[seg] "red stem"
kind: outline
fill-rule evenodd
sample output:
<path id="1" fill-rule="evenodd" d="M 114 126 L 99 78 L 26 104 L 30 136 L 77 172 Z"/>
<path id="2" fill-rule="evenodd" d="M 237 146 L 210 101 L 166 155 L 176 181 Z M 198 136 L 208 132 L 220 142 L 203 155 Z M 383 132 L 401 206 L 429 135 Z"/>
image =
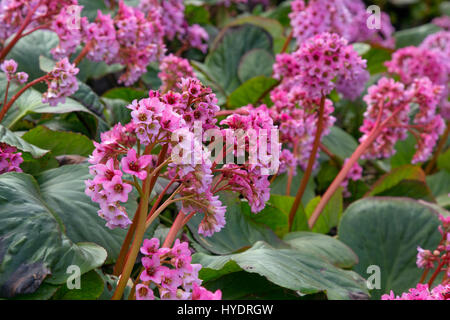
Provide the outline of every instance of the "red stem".
<path id="1" fill-rule="evenodd" d="M 346 163 L 343 167 L 340 172 L 324 194 L 319 203 L 315 209 L 308 222 L 310 228 L 313 228 L 315 224 L 321 213 L 329 201 L 341 184 L 346 178 L 349 172 L 353 166 L 365 152 L 370 145 L 372 144 L 382 131 L 389 123 L 392 119 L 396 117 L 399 112 L 405 107 L 401 106 L 395 110 L 389 118 L 382 123 L 381 124 L 381 119 L 384 106 L 381 106 L 379 115 L 374 127 L 372 131 L 365 140 L 362 144 L 360 144 L 353 154 Z"/>
<path id="2" fill-rule="evenodd" d="M 27 90 L 31 87 L 40 82 L 45 81 L 51 76 L 47 74 L 39 78 L 32 81 L 27 84 L 15 94 L 7 104 L 3 106 L 2 110 L 0 112 L 0 122 L 2 121 L 7 112 L 18 98 Z"/>
<path id="3" fill-rule="evenodd" d="M 445 259 L 442 259 L 442 260 L 433 274 L 428 282 L 428 287 L 431 288 L 431 286 L 438 275 L 441 272 L 442 268 L 445 264 Z"/>
<path id="4" fill-rule="evenodd" d="M 22 34 L 26 28 L 30 23 L 35 12 L 41 3 L 39 1 L 36 6 L 29 11 L 22 25 L 11 42 L 1 51 L 0 56 L 0 61 L 4 60 L 4 59 L 10 51 L 15 45 L 22 37 Z"/>
<path id="5" fill-rule="evenodd" d="M 173 242 L 174 242 L 175 238 L 178 233 L 184 226 L 185 216 L 181 209 L 177 216 L 163 244 L 163 247 L 167 248 L 171 247 Z"/>
<path id="6" fill-rule="evenodd" d="M 323 130 L 324 114 L 324 109 L 326 97 L 322 97 L 319 108 L 319 114 L 317 124 L 316 133 L 313 146 L 308 162 L 307 167 L 305 171 L 298 190 L 292 207 L 290 212 L 289 219 L 289 230 L 292 230 L 294 219 L 297 211 L 299 207 L 313 169 L 320 143 Z"/>

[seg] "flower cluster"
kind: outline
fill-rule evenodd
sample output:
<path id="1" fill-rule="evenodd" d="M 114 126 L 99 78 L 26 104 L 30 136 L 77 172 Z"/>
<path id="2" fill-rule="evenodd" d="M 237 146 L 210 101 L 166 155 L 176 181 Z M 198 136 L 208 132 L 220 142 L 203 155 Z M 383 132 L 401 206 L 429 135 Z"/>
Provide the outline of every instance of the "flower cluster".
<path id="1" fill-rule="evenodd" d="M 141 260 L 144 269 L 140 276 L 141 283 L 136 286 L 136 300 L 155 300 L 154 290 L 158 291 L 160 300 L 220 300 L 222 295 L 220 289 L 213 293 L 200 286 L 202 282 L 198 277 L 198 273 L 202 266 L 198 264 L 191 264 L 192 258 L 187 242 L 181 242 L 177 239 L 172 248 L 160 248 L 159 240 L 156 238 L 151 239 L 145 239 L 143 245 L 140 250 L 144 256 Z"/>
<path id="2" fill-rule="evenodd" d="M 450 284 L 444 285 L 439 285 L 434 288 L 430 290 L 428 284 L 418 284 L 416 288 L 411 288 L 408 292 L 404 293 L 400 296 L 395 296 L 394 292 L 391 290 L 390 295 L 386 294 L 382 296 L 382 300 L 450 300 Z"/>
<path id="3" fill-rule="evenodd" d="M 1 64 L 0 69 L 4 72 L 6 76 L 8 81 L 15 80 L 22 84 L 26 83 L 28 80 L 28 74 L 24 72 L 16 72 L 17 70 L 18 65 L 17 64 L 14 60 L 10 59 L 11 60 L 6 60 Z"/>
<path id="4" fill-rule="evenodd" d="M 308 39 L 316 35 L 326 32 L 330 32 L 338 34 L 350 42 L 358 42 L 367 41 L 388 47 L 393 48 L 395 44 L 393 36 L 394 29 L 387 14 L 383 12 L 381 15 L 381 30 L 369 29 L 367 22 L 370 14 L 366 12 L 366 7 L 363 1 L 359 0 L 343 0 L 338 3 L 333 0 L 310 0 L 306 5 L 304 0 L 294 0 L 291 5 L 292 11 L 289 16 L 291 20 L 291 25 L 293 29 L 293 34 L 299 46 Z"/>
<path id="5" fill-rule="evenodd" d="M 160 72 L 157 76 L 161 79 L 162 83 L 160 90 L 163 92 L 169 91 L 180 79 L 185 78 L 195 78 L 194 70 L 192 68 L 188 60 L 174 55 L 170 54 L 163 58 L 160 65 Z"/>
<path id="6" fill-rule="evenodd" d="M 366 152 L 361 158 L 370 159 L 387 158 L 395 154 L 395 145 L 398 141 L 406 139 L 408 131 L 415 136 L 419 147 L 413 159 L 413 163 L 425 161 L 430 155 L 435 145 L 438 138 L 443 132 L 445 128 L 444 122 L 441 116 L 436 114 L 436 107 L 441 95 L 442 87 L 434 85 L 428 78 L 420 78 L 415 80 L 409 88 L 406 88 L 404 84 L 387 78 L 383 78 L 375 85 L 370 87 L 367 95 L 364 99 L 368 106 L 363 124 L 360 130 L 364 134 L 359 141 L 362 143 L 369 137 L 372 131 L 382 124 L 380 134 L 373 143 L 371 143 Z M 419 110 L 413 121 L 410 125 L 410 114 L 412 110 L 411 104 L 416 102 L 419 106 Z"/>
<path id="7" fill-rule="evenodd" d="M 101 135 L 101 143 L 93 142 L 96 148 L 89 161 L 92 165 L 90 168 L 90 174 L 94 176 L 94 179 L 85 181 L 86 187 L 85 193 L 90 197 L 93 202 L 99 203 L 100 207 L 98 215 L 107 221 L 107 227 L 112 229 L 117 227 L 126 228 L 131 222 L 124 207 L 119 203 L 124 203 L 128 201 L 128 197 L 133 187 L 129 183 L 123 180 L 124 172 L 139 179 L 146 178 L 146 169 L 152 162 L 151 156 L 137 156 L 136 152 L 131 148 L 134 144 L 136 140 L 131 134 L 135 127 L 129 125 L 125 127 L 119 124 L 111 130 Z M 119 162 L 119 156 L 125 155 Z"/>
<path id="8" fill-rule="evenodd" d="M 308 99 L 317 99 L 330 93 L 337 85 L 332 81 L 337 79 L 338 86 L 337 89 L 345 89 L 342 93 L 351 98 L 359 96 L 363 90 L 365 83 L 368 79 L 368 73 L 366 69 L 366 60 L 362 59 L 348 42 L 343 38 L 336 34 L 322 33 L 311 38 L 302 43 L 299 49 L 289 57 L 285 54 L 278 58 L 274 68 L 275 72 L 274 76 L 279 79 L 283 78 L 284 85 L 296 86 L 301 93 Z"/>
<path id="9" fill-rule="evenodd" d="M 81 10 L 81 6 L 77 6 L 77 9 L 73 6 L 63 8 L 57 16 L 55 16 L 51 23 L 50 29 L 57 34 L 60 40 L 56 48 L 51 49 L 51 53 L 55 59 L 61 59 L 69 56 L 76 51 L 77 48 L 83 40 L 83 33 L 81 27 L 87 23 L 87 17 L 77 17 L 78 10 Z"/>
<path id="10" fill-rule="evenodd" d="M 19 30 L 29 15 L 29 22 L 27 30 L 32 29 L 38 26 L 43 25 L 51 24 L 57 15 L 66 7 L 79 4 L 77 0 L 6 0 L 1 1 L 0 10 L 0 42 L 3 42 Z"/>
<path id="11" fill-rule="evenodd" d="M 439 217 L 441 224 L 439 227 L 439 231 L 442 237 L 442 239 L 438 246 L 433 252 L 430 250 L 424 249 L 419 246 L 417 249 L 418 251 L 416 263 L 419 268 L 426 269 L 433 269 L 436 263 L 439 264 L 441 269 L 437 272 L 446 271 L 448 277 L 450 274 L 450 217 L 445 217 L 441 214 Z"/>
<path id="12" fill-rule="evenodd" d="M 190 46 L 190 47 L 198 49 L 205 53 L 207 49 L 207 43 L 209 39 L 208 33 L 200 26 L 196 24 L 189 26 L 184 15 L 185 7 L 182 0 L 142 0 L 139 5 L 138 9 L 145 13 L 153 12 L 159 14 L 161 21 L 161 25 L 164 35 L 167 40 L 172 41 L 176 37 Z"/>
<path id="13" fill-rule="evenodd" d="M 22 172 L 20 165 L 23 161 L 22 157 L 22 153 L 18 153 L 16 148 L 5 143 L 0 143 L 0 174 L 8 172 Z"/>
<path id="14" fill-rule="evenodd" d="M 78 89 L 78 81 L 76 77 L 79 71 L 79 69 L 69 62 L 68 58 L 64 58 L 56 63 L 56 64 L 52 71 L 49 72 L 48 90 L 43 94 L 42 99 L 43 103 L 47 103 L 52 106 L 56 106 L 58 103 L 64 103 L 67 97 L 75 93 Z"/>
<path id="15" fill-rule="evenodd" d="M 185 78 L 174 86 L 176 91 L 171 90 L 164 94 L 151 90 L 148 98 L 133 101 L 128 107 L 131 111 L 131 122 L 124 127 L 120 124 L 101 136 L 101 143 L 95 143 L 96 148 L 89 161 L 93 164 L 91 172 L 95 179 L 86 181 L 86 193 L 102 207 L 98 214 L 106 219 L 110 228 L 127 226 L 130 222 L 124 208 L 120 203 L 125 202 L 133 186 L 146 178 L 149 173 L 154 174 L 157 167 L 161 168 L 167 165 L 167 171 L 162 173 L 175 186 L 174 201 L 181 201 L 182 212 L 191 215 L 199 213 L 204 215 L 199 227 L 199 233 L 207 237 L 222 229 L 225 224 L 226 207 L 221 204 L 218 193 L 227 190 L 241 193 L 249 202 L 255 213 L 262 210 L 270 194 L 268 177 L 266 172 L 278 158 L 279 146 L 277 137 L 273 142 L 277 150 L 269 150 L 268 158 L 254 162 L 246 161 L 239 165 L 226 164 L 218 168 L 219 161 L 212 160 L 211 153 L 202 143 L 207 140 L 206 132 L 204 137 L 201 130 L 211 130 L 234 147 L 240 142 L 237 137 L 227 135 L 229 129 L 253 130 L 257 136 L 263 136 L 263 130 L 268 130 L 266 136 L 276 129 L 266 107 L 256 108 L 247 108 L 249 114 L 245 116 L 231 116 L 222 122 L 228 129 L 220 129 L 216 124 L 216 113 L 221 109 L 217 105 L 217 100 L 210 88 L 203 86 L 199 80 L 194 78 Z M 158 161 L 149 153 L 155 143 L 168 149 Z M 220 156 L 227 157 L 228 153 L 238 157 L 251 150 L 247 145 L 242 151 L 226 150 Z M 134 176 L 135 182 L 124 179 L 124 173 Z M 137 141 L 141 147 L 138 152 L 133 149 Z M 273 139 L 267 136 L 269 146 Z M 260 138 L 257 143 L 264 140 Z"/>
<path id="16" fill-rule="evenodd" d="M 270 110 L 270 114 L 275 124 L 279 127 L 280 133 L 280 141 L 285 148 L 291 148 L 296 166 L 299 165 L 302 169 L 306 169 L 307 165 L 312 149 L 314 138 L 316 133 L 319 116 L 315 110 L 319 109 L 320 100 L 309 100 L 305 99 L 301 92 L 294 88 L 290 91 L 285 91 L 282 85 L 271 92 L 271 97 L 274 105 Z M 334 111 L 333 102 L 327 98 L 324 102 L 323 129 L 321 139 L 329 134 L 330 130 L 336 119 L 331 115 Z M 316 167 L 317 163 L 313 165 Z M 290 149 L 284 149 L 283 151 Z"/>

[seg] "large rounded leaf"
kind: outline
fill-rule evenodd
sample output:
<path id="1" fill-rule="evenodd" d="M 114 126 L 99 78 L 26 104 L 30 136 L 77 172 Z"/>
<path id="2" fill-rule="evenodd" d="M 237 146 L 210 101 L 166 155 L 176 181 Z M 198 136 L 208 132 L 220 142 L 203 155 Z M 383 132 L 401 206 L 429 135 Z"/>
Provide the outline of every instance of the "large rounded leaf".
<path id="1" fill-rule="evenodd" d="M 226 192 L 222 192 L 221 197 L 222 203 L 228 207 L 225 215 L 226 221 L 225 227 L 219 232 L 210 237 L 204 237 L 198 234 L 198 226 L 202 219 L 202 214 L 198 214 L 192 218 L 188 225 L 194 236 L 195 240 L 199 242 L 203 247 L 216 254 L 228 254 L 249 248 L 257 241 L 264 241 L 269 243 L 274 246 L 280 247 L 285 246 L 280 239 L 276 236 L 274 232 L 267 227 L 256 224 L 242 212 L 242 202 L 236 195 Z"/>
<path id="2" fill-rule="evenodd" d="M 312 294 L 325 291 L 329 299 L 364 299 L 368 297 L 365 281 L 354 272 L 340 269 L 314 254 L 307 251 L 288 249 L 275 249 L 263 242 L 257 242 L 252 248 L 242 253 L 224 256 L 211 256 L 199 253 L 194 255 L 194 263 L 199 263 L 203 266 L 199 276 L 206 281 L 217 279 L 227 274 L 244 270 L 250 273 L 256 273 L 266 278 L 271 282 L 279 286 L 292 290 L 297 291 L 301 294 Z"/>
<path id="3" fill-rule="evenodd" d="M 105 248 L 108 252 L 108 261 L 112 261 L 116 259 L 120 250 L 121 245 L 126 234 L 126 230 L 118 228 L 113 230 L 108 229 L 105 225 L 105 221 L 96 214 L 99 209 L 98 204 L 94 203 L 84 194 L 85 186 L 84 181 L 93 177 L 89 175 L 88 167 L 84 165 L 72 165 L 70 166 L 64 166 L 57 169 L 49 170 L 42 173 L 36 177 L 39 184 L 43 200 L 57 213 L 65 226 L 68 237 L 75 242 L 87 241 L 96 243 Z M 133 216 L 137 206 L 134 196 L 131 196 L 126 206 L 127 211 L 130 217 Z"/>
<path id="4" fill-rule="evenodd" d="M 438 231 L 439 220 L 436 212 L 431 207 L 414 200 L 405 198 L 369 198 L 353 203 L 344 214 L 339 227 L 339 239 L 353 249 L 358 256 L 360 262 L 353 269 L 363 277 L 368 277 L 367 268 L 372 265 L 379 266 L 381 273 L 381 290 L 375 290 L 371 293 L 374 298 L 379 298 L 382 294 L 387 293 L 391 290 L 398 294 L 416 286 L 421 276 L 423 270 L 417 268 L 416 264 L 417 246 L 432 249 L 438 245 L 441 237 Z"/>
<path id="5" fill-rule="evenodd" d="M 208 72 L 208 76 L 223 89 L 227 95 L 240 86 L 241 82 L 238 76 L 238 68 L 242 57 L 248 52 L 253 49 L 264 49 L 272 52 L 272 40 L 270 36 L 264 29 L 251 25 L 243 25 L 237 27 L 227 28 L 223 35 L 218 36 L 212 48 L 211 52 L 207 57 L 205 62 Z"/>
<path id="6" fill-rule="evenodd" d="M 91 243 L 76 244 L 67 237 L 64 230 L 64 225 L 56 213 L 44 202 L 37 183 L 31 176 L 19 173 L 8 173 L 0 176 L 0 267 L 2 271 L 0 275 L 0 296 L 7 297 L 34 292 L 46 278 L 48 283 L 57 284 L 64 283 L 70 274 L 66 273 L 68 265 L 77 265 L 83 273 L 100 266 L 104 263 L 107 253 L 101 246 Z"/>

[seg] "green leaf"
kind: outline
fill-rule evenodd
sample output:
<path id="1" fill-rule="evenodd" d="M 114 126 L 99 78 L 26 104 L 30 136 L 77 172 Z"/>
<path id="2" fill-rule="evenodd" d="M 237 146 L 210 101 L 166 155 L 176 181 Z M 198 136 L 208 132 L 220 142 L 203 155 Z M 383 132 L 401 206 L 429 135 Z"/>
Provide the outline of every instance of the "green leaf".
<path id="1" fill-rule="evenodd" d="M 131 88 L 114 88 L 104 93 L 102 97 L 110 99 L 120 99 L 128 102 L 129 103 L 136 99 L 141 100 L 139 99 L 147 98 L 148 96 L 148 92 Z"/>
<path id="2" fill-rule="evenodd" d="M 359 258 L 359 264 L 354 267 L 355 271 L 363 277 L 368 277 L 367 268 L 372 265 L 379 266 L 381 271 L 381 289 L 371 291 L 373 299 L 379 299 L 381 295 L 392 290 L 398 295 L 417 285 L 423 271 L 416 266 L 417 247 L 432 249 L 437 247 L 441 237 L 437 229 L 439 225 L 437 214 L 431 207 L 411 199 L 405 198 L 368 198 L 353 203 L 345 212 L 339 226 L 338 233 L 339 239 L 353 249 Z"/>
<path id="3" fill-rule="evenodd" d="M 221 290 L 223 300 L 296 300 L 302 299 L 300 295 L 294 291 L 286 289 L 276 285 L 265 278 L 255 273 L 248 273 L 244 271 L 233 272 L 218 279 L 202 283 L 202 286 L 211 291 Z"/>
<path id="4" fill-rule="evenodd" d="M 322 140 L 322 142 L 333 154 L 337 156 L 343 160 L 350 158 L 358 146 L 358 143 L 355 138 L 345 131 L 338 127 L 334 126 L 330 130 L 330 134 L 326 135 Z"/>
<path id="5" fill-rule="evenodd" d="M 0 142 L 6 143 L 17 148 L 18 149 L 25 152 L 29 152 L 33 157 L 38 158 L 42 157 L 50 151 L 39 148 L 39 147 L 29 143 L 11 131 L 0 125 Z"/>
<path id="6" fill-rule="evenodd" d="M 36 180 L 27 174 L 19 173 L 8 173 L 0 176 L 0 235 L 0 266 L 2 270 L 0 277 L 0 297 L 12 297 L 19 294 L 27 294 L 35 292 L 44 279 L 51 284 L 63 284 L 69 276 L 66 272 L 67 267 L 71 265 L 77 265 L 83 274 L 102 265 L 107 257 L 106 250 L 94 243 L 80 243 L 76 244 L 66 235 L 64 226 L 58 214 L 45 203 Z M 73 211 L 67 214 L 79 214 Z"/>
<path id="7" fill-rule="evenodd" d="M 124 125 L 131 121 L 131 110 L 125 107 L 129 104 L 127 101 L 119 99 L 114 99 L 102 98 L 102 100 L 105 104 L 107 112 L 106 113 L 106 119 L 110 126 L 114 126 L 115 124 L 120 123 Z"/>
<path id="8" fill-rule="evenodd" d="M 326 260 L 332 264 L 340 268 L 350 268 L 358 263 L 358 258 L 354 252 L 346 245 L 340 241 L 332 237 L 316 233 L 308 232 L 293 232 L 295 233 L 290 233 L 283 238 L 285 242 L 295 249 L 303 252 L 307 252 L 318 256 Z"/>
<path id="9" fill-rule="evenodd" d="M 257 242 L 252 248 L 242 253 L 223 256 L 211 256 L 200 253 L 193 255 L 193 261 L 203 266 L 199 274 L 200 278 L 206 281 L 217 279 L 224 275 L 243 270 L 250 273 L 257 273 L 276 285 L 292 290 L 297 291 L 301 294 L 312 294 L 325 291 L 329 299 L 363 299 L 368 297 L 364 280 L 353 272 L 340 269 L 314 254 L 293 249 L 275 249 L 263 242 Z"/>
<path id="10" fill-rule="evenodd" d="M 247 81 L 234 91 L 230 95 L 228 99 L 227 104 L 230 108 L 237 108 L 251 104 L 256 104 L 260 99 L 264 93 L 265 93 L 278 83 L 278 81 L 272 78 L 268 78 L 264 76 L 258 76 Z"/>
<path id="11" fill-rule="evenodd" d="M 63 285 L 56 293 L 53 297 L 54 300 L 94 300 L 100 297 L 103 292 L 104 288 L 104 283 L 102 277 L 94 270 L 93 270 L 83 275 L 80 279 L 80 289 L 68 289 L 67 285 Z"/>
<path id="12" fill-rule="evenodd" d="M 450 149 L 447 150 L 447 151 L 439 155 L 437 163 L 439 169 L 445 170 L 450 173 Z"/>
<path id="13" fill-rule="evenodd" d="M 440 206 L 450 208 L 450 196 L 449 198 L 450 190 L 450 173 L 445 171 L 441 171 L 437 173 L 426 178 L 427 184 L 430 187 L 431 191 L 436 199 L 436 201 Z"/>
<path id="14" fill-rule="evenodd" d="M 85 242 L 85 241 L 97 243 L 106 249 L 108 253 L 108 262 L 115 261 L 120 251 L 121 245 L 126 234 L 126 230 L 118 228 L 113 230 L 108 229 L 105 225 L 105 221 L 96 214 L 100 207 L 84 194 L 85 186 L 84 181 L 92 178 L 86 165 L 67 165 L 56 169 L 45 171 L 36 177 L 40 187 L 42 197 L 46 204 L 56 212 L 66 227 L 67 236 L 74 242 Z M 130 198 L 125 207 L 130 219 L 134 216 L 137 206 L 135 195 L 130 194 Z"/>
<path id="15" fill-rule="evenodd" d="M 243 210 L 251 219 L 257 223 L 266 225 L 270 228 L 280 237 L 282 237 L 289 232 L 289 216 L 291 208 L 294 202 L 295 198 L 290 196 L 276 195 L 272 195 L 266 206 L 260 213 L 256 214 L 251 213 L 250 208 L 245 202 Z M 293 225 L 292 231 L 298 231 L 309 230 L 306 216 L 302 206 L 300 206 L 296 214 Z"/>
<path id="16" fill-rule="evenodd" d="M 383 64 L 387 61 L 391 60 L 391 56 L 392 56 L 391 52 L 385 49 L 375 48 L 371 48 L 367 53 L 363 55 L 363 59 L 367 59 L 367 70 L 371 73 L 369 74 L 373 75 L 387 71 L 387 67 Z"/>
<path id="17" fill-rule="evenodd" d="M 36 113 L 43 113 L 60 114 L 74 112 L 83 112 L 93 114 L 88 109 L 78 102 L 72 99 L 67 98 L 65 103 L 61 103 L 54 107 L 52 107 L 42 102 L 42 94 L 33 88 L 30 88 L 18 98 L 6 115 L 2 122 L 5 127 L 11 128 L 24 117 L 29 114 Z"/>
<path id="18" fill-rule="evenodd" d="M 338 188 L 325 207 L 316 222 L 312 230 L 313 232 L 322 233 L 327 234 L 330 230 L 338 225 L 342 215 L 343 207 L 343 201 L 342 188 Z M 319 196 L 310 201 L 307 205 L 305 209 L 306 216 L 309 219 L 320 201 L 321 197 Z"/>
<path id="19" fill-rule="evenodd" d="M 219 232 L 210 237 L 204 237 L 198 234 L 198 226 L 202 219 L 202 214 L 198 214 L 192 218 L 188 225 L 194 237 L 203 247 L 216 254 L 227 254 L 243 250 L 249 247 L 257 241 L 262 240 L 280 248 L 284 245 L 269 228 L 258 225 L 242 213 L 241 205 L 241 201 L 236 195 L 226 192 L 220 194 L 221 202 L 228 207 L 225 215 L 226 219 L 226 226 Z"/>
<path id="20" fill-rule="evenodd" d="M 84 82 L 78 81 L 79 88 L 77 92 L 70 97 L 79 102 L 83 105 L 89 110 L 93 112 L 98 116 L 102 116 L 104 109 L 104 107 L 100 100 L 100 97 L 93 91 L 91 87 L 85 84 Z"/>
<path id="21" fill-rule="evenodd" d="M 40 60 L 42 60 L 41 56 L 52 61 L 50 51 L 58 45 L 59 39 L 55 33 L 47 30 L 38 30 L 19 40 L 7 56 L 8 59 L 14 59 L 18 64 L 18 70 L 28 73 L 30 80 L 38 78 L 44 75 L 46 72 L 42 71 L 40 67 Z M 45 88 L 45 85 L 41 85 L 42 88 Z"/>
<path id="22" fill-rule="evenodd" d="M 230 94 L 241 85 L 237 72 L 242 57 L 249 51 L 253 49 L 264 49 L 272 52 L 272 40 L 270 36 L 264 29 L 251 25 L 243 25 L 236 27 L 228 28 L 220 35 L 216 39 L 209 54 L 206 58 L 205 63 L 208 75 L 227 95 Z"/>
<path id="23" fill-rule="evenodd" d="M 420 167 L 412 165 L 405 165 L 392 170 L 391 172 L 384 175 L 374 184 L 371 191 L 366 194 L 366 196 L 386 196 L 409 197 L 415 199 L 423 199 L 431 201 L 434 201 L 431 191 L 426 184 L 426 175 Z"/>
<path id="24" fill-rule="evenodd" d="M 390 160 L 392 168 L 396 168 L 405 165 L 411 164 L 413 157 L 416 152 L 416 147 L 417 141 L 412 134 L 408 133 L 408 136 L 406 140 L 403 140 L 396 143 L 395 148 L 396 152 L 394 156 Z"/>
<path id="25" fill-rule="evenodd" d="M 266 50 L 262 49 L 254 49 L 249 51 L 241 58 L 238 69 L 238 76 L 241 82 L 244 83 L 249 80 L 255 77 L 260 76 L 264 76 L 270 78 L 272 74 L 272 67 L 275 60 L 272 54 Z"/>
<path id="26" fill-rule="evenodd" d="M 286 189 L 288 178 L 288 174 L 280 174 L 271 185 L 271 194 L 282 195 L 286 195 Z M 302 198 L 302 204 L 306 205 L 309 201 L 315 197 L 315 190 L 316 186 L 314 180 L 310 179 L 307 186 L 304 194 Z M 293 177 L 291 188 L 290 196 L 295 197 L 303 176 L 303 172 L 297 169 L 297 175 Z"/>
<path id="27" fill-rule="evenodd" d="M 54 156 L 65 155 L 74 155 L 89 156 L 95 148 L 91 140 L 85 136 L 78 133 L 53 131 L 43 126 L 38 126 L 24 134 L 23 140 L 47 150 L 51 150 Z"/>
<path id="28" fill-rule="evenodd" d="M 260 16 L 244 16 L 239 18 L 235 19 L 228 24 L 225 28 L 247 24 L 253 25 L 265 29 L 273 38 L 277 38 L 282 36 L 284 31 L 283 27 L 277 20 Z"/>
<path id="29" fill-rule="evenodd" d="M 426 37 L 441 30 L 439 27 L 433 24 L 429 23 L 430 24 L 425 24 L 417 27 L 399 31 L 394 34 L 396 41 L 396 45 L 397 49 L 409 46 L 419 46 Z"/>

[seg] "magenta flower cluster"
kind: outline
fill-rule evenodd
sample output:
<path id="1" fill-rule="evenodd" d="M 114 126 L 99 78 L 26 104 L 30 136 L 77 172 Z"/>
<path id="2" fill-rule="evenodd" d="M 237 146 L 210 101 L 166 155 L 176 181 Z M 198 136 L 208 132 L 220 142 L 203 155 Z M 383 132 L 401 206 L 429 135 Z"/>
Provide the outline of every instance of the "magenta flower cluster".
<path id="1" fill-rule="evenodd" d="M 347 97 L 353 98 L 358 96 L 362 93 L 365 83 L 368 79 L 368 73 L 366 70 L 366 60 L 363 60 L 348 42 L 337 34 L 322 33 L 303 42 L 298 50 L 291 54 L 283 54 L 277 57 L 276 63 L 274 67 L 274 76 L 279 79 L 283 79 L 283 85 L 291 88 L 295 86 L 299 93 L 308 99 L 317 99 L 327 95 L 336 87 L 336 83 L 332 81 L 337 80 L 338 85 L 337 89 L 347 88 L 342 93 Z M 346 84 L 352 84 L 350 87 Z"/>
<path id="2" fill-rule="evenodd" d="M 395 296 L 394 292 L 391 290 L 390 295 L 386 294 L 382 296 L 382 300 L 450 300 L 450 294 L 449 296 L 450 288 L 450 284 L 444 285 L 439 285 L 431 290 L 427 284 L 418 284 L 416 288 L 411 288 L 408 292 L 404 293 L 400 296 Z"/>
<path id="3" fill-rule="evenodd" d="M 156 238 L 151 239 L 145 239 L 140 251 L 144 256 L 141 260 L 144 269 L 139 278 L 142 282 L 136 285 L 136 300 L 155 300 L 154 290 L 158 291 L 160 300 L 220 300 L 222 295 L 220 289 L 213 293 L 200 286 L 202 282 L 198 277 L 198 273 L 202 266 L 199 264 L 191 264 L 192 258 L 187 242 L 181 242 L 177 239 L 172 248 L 160 248 L 159 240 Z"/>
<path id="4" fill-rule="evenodd" d="M 428 78 L 415 79 L 411 86 L 406 88 L 404 84 L 388 78 L 383 78 L 375 85 L 370 87 L 364 99 L 368 106 L 363 124 L 360 129 L 363 135 L 360 140 L 361 144 L 368 138 L 376 126 L 387 121 L 380 134 L 368 148 L 363 158 L 372 159 L 388 158 L 395 154 L 395 144 L 399 141 L 406 139 L 409 131 L 416 138 L 418 146 L 412 161 L 416 163 L 425 161 L 429 158 L 438 139 L 445 129 L 445 124 L 442 118 L 436 111 L 443 87 L 434 85 Z M 418 103 L 419 111 L 410 125 L 410 118 L 413 103 Z"/>
<path id="5" fill-rule="evenodd" d="M 0 174 L 11 172 L 22 172 L 20 165 L 23 161 L 22 157 L 22 153 L 18 152 L 16 148 L 5 143 L 0 143 Z"/>
<path id="6" fill-rule="evenodd" d="M 28 74 L 24 72 L 16 72 L 17 70 L 18 65 L 17 64 L 14 60 L 10 59 L 11 60 L 6 60 L 1 64 L 0 69 L 4 72 L 6 76 L 8 81 L 16 80 L 20 83 L 23 84 L 27 82 L 28 80 Z"/>
<path id="7" fill-rule="evenodd" d="M 339 1 L 329 0 L 311 0 L 306 4 L 304 0 L 294 0 L 291 4 L 292 11 L 289 15 L 294 36 L 299 46 L 305 41 L 316 35 L 326 32 L 333 32 L 338 34 L 350 42 L 362 42 L 366 41 L 378 44 L 386 47 L 393 48 L 395 44 L 393 36 L 394 29 L 391 24 L 389 16 L 385 13 L 381 13 L 381 29 L 370 29 L 367 24 L 370 15 L 366 11 L 366 6 L 362 0 L 343 0 Z"/>
<path id="8" fill-rule="evenodd" d="M 136 152 L 133 148 L 138 141 L 141 147 L 151 148 L 156 144 L 167 146 L 168 152 L 159 164 L 168 164 L 168 170 L 163 174 L 178 187 L 178 193 L 184 214 L 204 213 L 204 217 L 199 226 L 199 233 L 208 236 L 221 230 L 225 224 L 226 207 L 222 205 L 218 195 L 220 191 L 229 190 L 240 193 L 249 201 L 253 212 L 261 212 L 270 195 L 268 175 L 261 170 L 268 167 L 270 163 L 251 163 L 247 161 L 240 165 L 228 164 L 218 168 L 217 163 L 203 145 L 203 138 L 195 134 L 196 130 L 215 130 L 226 142 L 228 129 L 252 129 L 257 133 L 264 129 L 269 131 L 278 128 L 274 125 L 267 108 L 249 109 L 247 115 L 240 116 L 234 115 L 229 117 L 221 123 L 226 129 L 219 128 L 216 124 L 216 114 L 219 110 L 216 98 L 211 89 L 204 86 L 196 78 L 185 78 L 176 86 L 178 90 L 165 93 L 151 91 L 148 98 L 136 101 L 127 107 L 131 110 L 132 122 L 125 126 L 117 125 L 109 132 L 101 134 L 101 143 L 95 143 L 96 148 L 89 161 L 93 164 L 91 172 L 95 179 L 86 181 L 86 192 L 94 202 L 100 203 L 99 215 L 105 219 L 109 227 L 125 227 L 131 223 L 121 203 L 125 202 L 131 189 L 130 182 L 124 180 L 124 173 L 130 174 L 139 180 L 144 180 L 149 172 L 157 166 L 156 160 L 153 156 Z M 194 150 L 186 154 L 187 158 L 181 163 L 174 160 L 180 148 L 184 150 Z M 238 140 L 228 141 L 232 145 L 237 144 Z M 235 157 L 239 154 L 232 152 Z"/>
<path id="9" fill-rule="evenodd" d="M 78 89 L 78 80 L 76 77 L 79 71 L 79 69 L 75 67 L 75 65 L 69 62 L 68 58 L 64 58 L 56 63 L 53 69 L 48 73 L 49 77 L 49 80 L 47 80 L 48 90 L 42 95 L 42 99 L 43 103 L 47 103 L 52 106 L 55 106 L 59 103 L 64 103 L 67 97 L 75 93 Z"/>
<path id="10" fill-rule="evenodd" d="M 158 75 L 159 78 L 162 82 L 160 89 L 163 92 L 167 92 L 176 85 L 179 80 L 183 78 L 195 78 L 194 70 L 192 68 L 188 60 L 177 56 L 173 54 L 170 54 L 162 59 L 160 66 L 160 71 Z"/>

